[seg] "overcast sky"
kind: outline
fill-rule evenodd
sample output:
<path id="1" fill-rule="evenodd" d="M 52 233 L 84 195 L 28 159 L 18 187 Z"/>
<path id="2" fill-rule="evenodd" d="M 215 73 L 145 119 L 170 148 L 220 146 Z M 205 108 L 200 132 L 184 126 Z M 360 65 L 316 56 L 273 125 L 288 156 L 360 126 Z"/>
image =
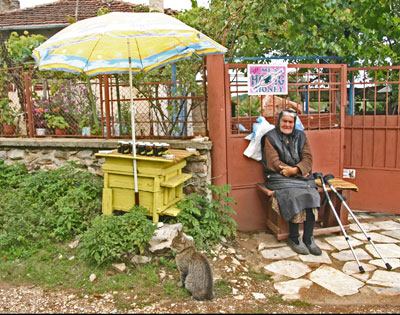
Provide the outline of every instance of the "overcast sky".
<path id="1" fill-rule="evenodd" d="M 171 8 L 176 10 L 191 9 L 191 1 L 189 0 L 164 0 L 164 7 L 167 8 Z M 36 5 L 48 3 L 55 2 L 55 0 L 20 0 L 20 7 L 22 8 L 31 7 Z M 123 1 L 132 3 L 137 4 L 144 4 L 148 5 L 150 1 L 146 0 L 121 0 Z M 198 0 L 198 4 L 207 6 L 208 0 Z"/>

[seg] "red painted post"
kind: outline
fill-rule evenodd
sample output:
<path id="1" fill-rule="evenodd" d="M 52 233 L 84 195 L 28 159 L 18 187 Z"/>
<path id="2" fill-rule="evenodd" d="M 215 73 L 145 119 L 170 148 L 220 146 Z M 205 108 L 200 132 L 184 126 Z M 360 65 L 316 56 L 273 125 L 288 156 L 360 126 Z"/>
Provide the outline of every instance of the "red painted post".
<path id="1" fill-rule="evenodd" d="M 212 171 L 212 184 L 220 186 L 227 183 L 227 146 L 226 139 L 227 135 L 225 101 L 225 84 L 224 75 L 225 71 L 224 64 L 224 55 L 209 55 L 207 58 L 207 70 L 208 92 L 208 109 L 209 131 L 210 140 L 213 142 L 211 153 Z"/>

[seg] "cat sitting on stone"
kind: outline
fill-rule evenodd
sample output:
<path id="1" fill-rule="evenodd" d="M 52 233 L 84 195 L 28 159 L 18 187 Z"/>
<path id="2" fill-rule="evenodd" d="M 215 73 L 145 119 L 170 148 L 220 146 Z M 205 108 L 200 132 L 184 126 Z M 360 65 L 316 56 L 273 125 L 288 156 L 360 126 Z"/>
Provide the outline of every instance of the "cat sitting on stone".
<path id="1" fill-rule="evenodd" d="M 177 254 L 175 259 L 181 278 L 181 286 L 186 288 L 196 300 L 210 300 L 214 298 L 213 281 L 213 277 L 211 267 L 209 263 L 205 257 L 195 249 L 193 238 L 180 231 L 177 236 L 172 240 L 171 247 Z"/>

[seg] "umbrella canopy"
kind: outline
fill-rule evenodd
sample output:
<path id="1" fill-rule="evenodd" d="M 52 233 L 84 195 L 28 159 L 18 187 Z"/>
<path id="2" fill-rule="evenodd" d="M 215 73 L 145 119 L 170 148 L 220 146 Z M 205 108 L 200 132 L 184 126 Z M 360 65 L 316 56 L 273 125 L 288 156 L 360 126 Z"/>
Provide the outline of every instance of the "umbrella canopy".
<path id="1" fill-rule="evenodd" d="M 132 72 L 148 71 L 173 62 L 190 57 L 194 52 L 199 55 L 210 54 L 224 54 L 227 49 L 197 30 L 170 16 L 160 13 L 136 13 L 114 12 L 108 14 L 79 21 L 70 25 L 54 35 L 34 50 L 33 55 L 39 70 L 59 70 L 77 73 L 83 72 L 90 76 L 102 74 L 129 73 L 130 91 L 130 104 L 132 131 L 133 154 L 134 158 L 133 163 L 135 187 L 135 203 L 139 205 L 136 161 L 135 132 L 135 109 L 133 104 L 132 87 Z"/>
<path id="2" fill-rule="evenodd" d="M 70 25 L 54 35 L 32 52 L 39 70 L 61 70 L 75 73 L 84 72 L 90 76 L 100 74 L 123 73 L 143 71 L 148 71 L 158 67 L 190 57 L 194 52 L 199 55 L 210 54 L 224 54 L 227 49 L 202 33 L 173 17 L 160 13 L 138 13 L 115 12 L 79 21 Z M 131 68 L 128 62 L 131 58 Z"/>

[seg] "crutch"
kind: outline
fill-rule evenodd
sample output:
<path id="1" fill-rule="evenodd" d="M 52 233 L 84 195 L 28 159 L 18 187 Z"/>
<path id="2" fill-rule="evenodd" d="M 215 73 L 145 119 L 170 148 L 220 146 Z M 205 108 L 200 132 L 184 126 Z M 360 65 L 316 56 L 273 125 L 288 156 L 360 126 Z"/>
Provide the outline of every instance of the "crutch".
<path id="1" fill-rule="evenodd" d="M 359 227 L 367 239 L 371 244 L 374 248 L 385 264 L 386 268 L 390 271 L 392 269 L 391 265 L 387 262 L 378 249 L 375 245 L 371 238 L 367 233 L 358 220 L 355 216 L 353 212 L 349 207 L 345 201 L 343 197 L 335 188 L 329 181 L 331 179 L 335 177 L 331 174 L 326 174 L 323 179 L 327 183 L 328 183 L 333 192 L 336 194 L 343 204 L 352 217 Z"/>
<path id="2" fill-rule="evenodd" d="M 349 240 L 349 238 L 343 226 L 332 202 L 326 187 L 322 173 L 318 172 L 313 174 L 314 179 L 315 178 L 320 178 L 323 189 L 325 194 L 326 200 L 328 200 L 328 202 L 332 210 L 346 240 L 357 263 L 360 271 L 360 273 L 364 273 L 365 271 L 360 262 Z"/>

